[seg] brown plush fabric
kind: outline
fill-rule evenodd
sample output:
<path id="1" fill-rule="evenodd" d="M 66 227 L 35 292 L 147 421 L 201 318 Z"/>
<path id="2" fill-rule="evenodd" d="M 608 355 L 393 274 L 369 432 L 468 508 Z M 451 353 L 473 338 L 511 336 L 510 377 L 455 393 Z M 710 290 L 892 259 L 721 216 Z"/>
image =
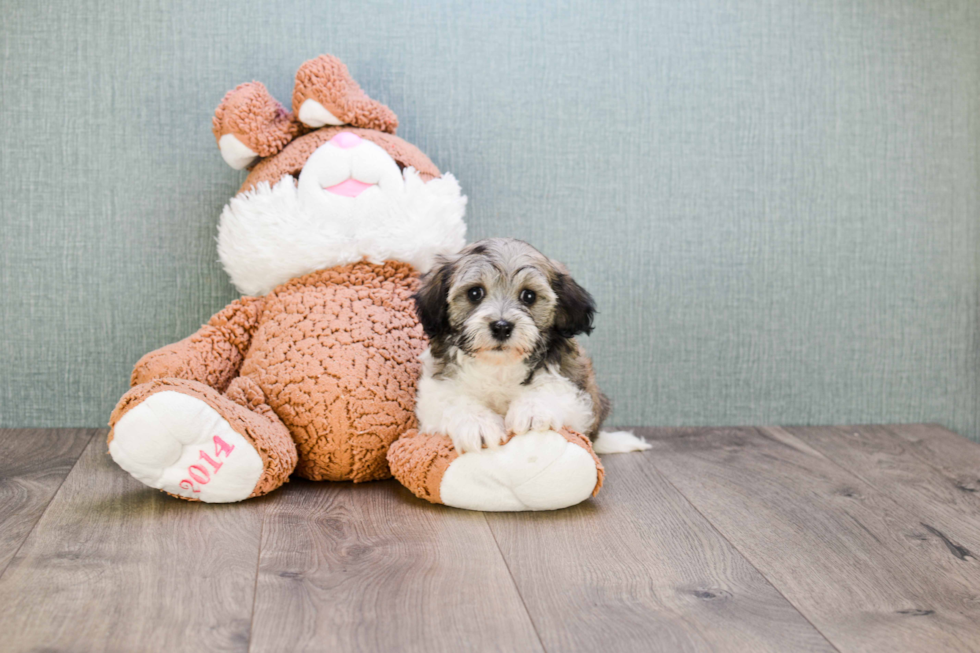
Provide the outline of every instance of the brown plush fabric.
<path id="1" fill-rule="evenodd" d="M 448 436 L 421 434 L 414 429 L 407 432 L 391 445 L 388 451 L 387 460 L 392 473 L 396 479 L 416 496 L 432 503 L 442 504 L 440 490 L 443 477 L 447 468 L 459 455 Z"/>
<path id="2" fill-rule="evenodd" d="M 131 387 L 159 378 L 177 378 L 197 381 L 223 392 L 236 375 L 249 347 L 262 312 L 263 299 L 246 297 L 233 302 L 211 318 L 207 324 L 187 338 L 144 355 L 137 363 L 131 376 Z"/>
<path id="3" fill-rule="evenodd" d="M 592 494 L 593 497 L 597 495 L 603 483 L 604 477 L 604 468 L 600 460 L 593 450 L 590 440 L 585 436 L 577 432 L 567 429 L 562 429 L 559 433 L 567 440 L 571 443 L 581 447 L 587 451 L 592 457 L 596 464 L 597 470 L 597 482 Z"/>
<path id="4" fill-rule="evenodd" d="M 416 496 L 429 502 L 441 504 L 441 484 L 446 470 L 459 456 L 448 437 L 440 435 L 423 434 L 414 429 L 408 431 L 389 447 L 387 458 L 392 475 Z M 583 448 L 592 456 L 597 468 L 597 482 L 591 496 L 596 496 L 602 486 L 604 478 L 604 467 L 592 448 L 589 439 L 574 431 L 563 429 L 559 433 L 569 442 Z M 510 434 L 507 441 L 516 436 Z"/>
<path id="5" fill-rule="evenodd" d="M 262 157 L 272 156 L 280 151 L 294 138 L 307 130 L 281 104 L 272 97 L 261 82 L 253 82 L 242 84 L 226 94 L 216 110 L 212 123 L 213 132 L 217 142 L 226 134 L 233 134 L 245 145 Z"/>
<path id="6" fill-rule="evenodd" d="M 383 148 L 397 162 L 403 166 L 416 168 L 424 182 L 441 176 L 439 170 L 426 155 L 413 145 L 395 136 L 378 131 L 346 127 L 325 127 L 299 137 L 293 141 L 276 156 L 270 159 L 264 159 L 255 165 L 239 190 L 241 192 L 252 189 L 262 181 L 275 185 L 284 175 L 291 175 L 297 179 L 305 163 L 316 149 L 342 131 L 350 132 Z"/>
<path id="7" fill-rule="evenodd" d="M 406 263 L 388 262 L 383 265 L 360 263 L 318 271 L 282 284 L 266 296 L 261 321 L 240 372 L 259 386 L 271 407 L 288 428 L 299 450 L 297 474 L 310 480 L 367 481 L 391 477 L 385 455 L 389 446 L 399 435 L 415 426 L 414 403 L 419 367 L 418 357 L 427 345 L 410 297 L 418 285 L 414 269 Z"/>
<path id="8" fill-rule="evenodd" d="M 419 367 L 418 357 L 427 344 L 410 299 L 418 284 L 416 271 L 407 263 L 390 262 L 380 265 L 363 262 L 310 273 L 281 285 L 263 299 L 245 298 L 235 301 L 191 337 L 143 356 L 133 373 L 133 389 L 122 398 L 112 416 L 110 427 L 128 410 L 155 392 L 172 389 L 203 399 L 259 448 L 268 470 L 256 492 L 265 494 L 283 481 L 292 470 L 310 480 L 367 481 L 391 477 L 386 458 L 388 447 L 399 435 L 415 426 L 414 403 Z M 292 452 L 291 459 L 279 451 L 285 448 Z"/>
<path id="9" fill-rule="evenodd" d="M 394 134 L 398 125 L 398 118 L 388 107 L 368 97 L 350 75 L 345 65 L 333 55 L 322 55 L 304 63 L 297 72 L 294 87 L 292 104 L 294 112 L 297 116 L 304 101 L 311 99 L 319 103 L 338 119 L 349 125 Z"/>
<path id="10" fill-rule="evenodd" d="M 112 429 L 128 411 L 155 393 L 166 391 L 176 391 L 206 402 L 228 422 L 231 427 L 253 445 L 263 461 L 263 473 L 250 496 L 260 496 L 277 488 L 287 481 L 297 462 L 297 452 L 288 430 L 266 404 L 257 386 L 246 379 L 236 379 L 226 396 L 200 382 L 193 380 L 169 378 L 160 378 L 135 386 L 121 398 L 111 415 L 109 425 Z M 113 431 L 109 432 L 107 444 L 113 441 Z"/>

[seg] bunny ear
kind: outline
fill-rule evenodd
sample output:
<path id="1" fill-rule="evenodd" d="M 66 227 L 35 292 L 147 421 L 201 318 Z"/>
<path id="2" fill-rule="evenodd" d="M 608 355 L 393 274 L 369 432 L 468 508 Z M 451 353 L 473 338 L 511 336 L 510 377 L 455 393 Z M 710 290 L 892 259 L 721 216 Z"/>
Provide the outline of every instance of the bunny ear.
<path id="1" fill-rule="evenodd" d="M 386 106 L 368 97 L 350 75 L 345 65 L 333 55 L 322 55 L 303 64 L 297 72 L 292 102 L 293 110 L 300 121 L 309 128 L 317 128 L 329 125 L 345 125 L 395 134 L 398 123 L 397 116 Z"/>
<path id="2" fill-rule="evenodd" d="M 262 83 L 253 82 L 240 85 L 227 93 L 215 111 L 212 127 L 223 158 L 233 169 L 242 169 L 249 166 L 258 158 L 271 156 L 277 153 L 294 138 L 304 131 L 303 126 L 294 120 L 292 114 L 273 98 Z"/>

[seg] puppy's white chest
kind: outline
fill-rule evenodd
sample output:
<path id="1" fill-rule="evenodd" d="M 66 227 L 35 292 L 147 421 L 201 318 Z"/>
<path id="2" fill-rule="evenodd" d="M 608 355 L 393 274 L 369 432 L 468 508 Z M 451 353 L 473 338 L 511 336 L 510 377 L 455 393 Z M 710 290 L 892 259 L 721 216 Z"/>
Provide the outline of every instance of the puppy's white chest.
<path id="1" fill-rule="evenodd" d="M 510 404 L 521 392 L 524 386 L 522 384 L 527 375 L 527 369 L 522 362 L 500 364 L 495 360 L 487 361 L 476 359 L 461 365 L 458 380 L 468 394 L 478 399 L 494 412 L 505 415 Z"/>

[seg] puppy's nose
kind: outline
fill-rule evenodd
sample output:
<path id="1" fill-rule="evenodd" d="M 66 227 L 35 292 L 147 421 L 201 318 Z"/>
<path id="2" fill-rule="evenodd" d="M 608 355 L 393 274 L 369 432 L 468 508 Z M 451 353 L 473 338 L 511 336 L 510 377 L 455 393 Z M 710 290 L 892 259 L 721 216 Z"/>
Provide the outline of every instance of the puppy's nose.
<path id="1" fill-rule="evenodd" d="M 503 320 L 499 320 L 490 324 L 491 335 L 498 341 L 505 341 L 510 337 L 513 330 L 513 323 Z"/>
<path id="2" fill-rule="evenodd" d="M 361 142 L 361 138 L 350 132 L 340 132 L 331 139 L 330 142 L 341 149 L 348 149 L 356 146 Z"/>

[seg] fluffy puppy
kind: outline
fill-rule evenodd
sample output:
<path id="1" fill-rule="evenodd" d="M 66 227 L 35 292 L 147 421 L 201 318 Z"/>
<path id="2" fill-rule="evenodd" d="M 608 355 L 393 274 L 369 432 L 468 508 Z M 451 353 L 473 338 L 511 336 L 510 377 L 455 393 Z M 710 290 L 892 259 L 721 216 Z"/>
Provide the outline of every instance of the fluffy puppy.
<path id="1" fill-rule="evenodd" d="M 630 433 L 600 433 L 600 427 L 609 412 L 610 402 L 597 386 L 592 363 L 574 336 L 592 331 L 596 309 L 592 296 L 571 278 L 566 268 L 526 243 L 515 239 L 494 238 L 476 242 L 452 257 L 443 256 L 423 279 L 415 300 L 419 318 L 431 346 L 422 356 L 423 369 L 417 392 L 416 411 L 421 431 L 448 435 L 461 453 L 499 446 L 509 432 L 518 435 L 534 430 L 569 428 L 588 436 L 599 453 L 639 450 L 650 446 Z"/>

